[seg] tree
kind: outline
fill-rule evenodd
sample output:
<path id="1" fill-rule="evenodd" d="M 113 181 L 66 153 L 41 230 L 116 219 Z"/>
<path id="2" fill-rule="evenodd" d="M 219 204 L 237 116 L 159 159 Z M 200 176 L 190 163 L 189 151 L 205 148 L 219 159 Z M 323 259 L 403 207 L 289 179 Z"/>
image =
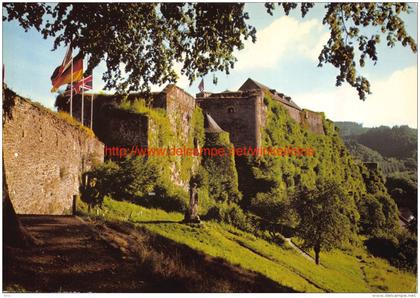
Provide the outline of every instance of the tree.
<path id="1" fill-rule="evenodd" d="M 297 222 L 296 215 L 292 207 L 287 193 L 280 190 L 278 188 L 273 188 L 268 192 L 258 192 L 250 201 L 249 205 L 247 206 L 249 210 L 260 218 L 261 224 L 261 229 L 267 230 L 272 238 L 275 239 L 279 237 L 279 232 L 282 236 L 289 237 L 293 236 L 293 228 Z"/>
<path id="2" fill-rule="evenodd" d="M 372 235 L 385 234 L 389 231 L 384 231 L 387 223 L 387 218 L 385 217 L 381 203 L 376 199 L 374 195 L 370 194 L 366 194 L 360 202 L 360 220 L 359 224 L 361 229 L 361 232 L 367 235 Z"/>
<path id="3" fill-rule="evenodd" d="M 317 188 L 312 190 L 302 190 L 297 193 L 293 199 L 293 203 L 300 220 L 296 228 L 296 235 L 303 240 L 303 248 L 313 248 L 315 253 L 315 258 L 316 264 L 320 264 L 320 254 L 321 250 L 327 251 L 333 248 L 338 247 L 352 239 L 355 234 L 354 228 L 357 215 L 354 205 L 339 185 L 334 182 L 319 182 Z"/>
<path id="4" fill-rule="evenodd" d="M 174 70 L 174 62 L 182 63 L 181 73 L 186 75 L 190 82 L 211 72 L 222 71 L 229 73 L 236 61 L 233 52 L 243 48 L 243 41 L 251 38 L 254 43 L 256 39 L 256 29 L 247 23 L 249 17 L 242 3 L 35 3 L 5 3 L 6 14 L 2 19 L 9 21 L 15 20 L 26 30 L 33 28 L 41 32 L 44 38 L 50 37 L 54 38 L 54 48 L 71 43 L 85 54 L 90 56 L 88 72 L 102 60 L 106 60 L 107 70 L 103 75 L 106 89 L 116 88 L 120 91 L 149 90 L 151 84 L 163 84 L 176 81 L 177 76 Z M 364 100 L 370 92 L 369 80 L 357 73 L 357 64 L 363 68 L 367 59 L 377 62 L 378 58 L 376 47 L 380 42 L 380 36 L 385 34 L 388 46 L 392 47 L 398 42 L 405 46 L 410 46 L 413 52 L 417 52 L 417 46 L 413 38 L 407 34 L 404 22 L 400 17 L 400 13 L 410 13 L 412 8 L 406 3 L 328 3 L 323 5 L 326 12 L 322 22 L 330 29 L 330 37 L 319 56 L 319 67 L 329 63 L 339 70 L 335 85 L 340 86 L 345 81 L 357 89 L 360 99 Z M 286 15 L 299 6 L 295 3 L 280 3 Z M 314 5 L 311 3 L 302 3 L 300 7 L 303 18 Z M 368 36 L 364 27 L 379 29 L 381 33 Z M 266 3 L 267 12 L 271 14 L 275 7 L 274 3 Z"/>
<path id="5" fill-rule="evenodd" d="M 244 4 L 189 3 L 62 3 L 55 4 L 44 3 L 10 3 L 4 5 L 8 14 L 3 20 L 17 20 L 24 29 L 34 28 L 43 34 L 44 38 L 55 37 L 53 50 L 57 49 L 62 44 L 66 45 L 70 44 L 90 56 L 89 60 L 88 71 L 105 59 L 107 70 L 103 75 L 107 89 L 116 88 L 120 91 L 149 90 L 151 84 L 163 84 L 176 81 L 177 76 L 173 68 L 175 62 L 182 63 L 182 74 L 186 75 L 191 82 L 197 78 L 214 71 L 224 71 L 228 74 L 236 60 L 232 54 L 234 50 L 243 48 L 243 39 L 251 38 L 255 41 L 255 28 L 245 23 L 249 15 L 243 11 Z M 128 75 L 124 79 L 123 71 Z M 120 69 L 123 64 L 124 70 Z"/>

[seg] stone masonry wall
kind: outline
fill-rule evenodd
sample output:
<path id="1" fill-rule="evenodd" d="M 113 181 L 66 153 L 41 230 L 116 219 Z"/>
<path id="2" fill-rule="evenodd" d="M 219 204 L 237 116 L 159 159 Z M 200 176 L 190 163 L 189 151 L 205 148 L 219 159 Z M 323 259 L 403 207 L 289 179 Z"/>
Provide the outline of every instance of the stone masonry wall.
<path id="1" fill-rule="evenodd" d="M 118 108 L 119 103 L 123 100 L 123 96 L 103 95 L 93 94 L 93 129 L 98 138 L 108 146 L 129 146 L 136 145 L 144 147 L 148 147 L 149 121 L 148 117 L 126 111 Z M 186 141 L 190 127 L 189 122 L 192 116 L 195 106 L 195 98 L 190 95 L 180 88 L 174 85 L 170 84 L 161 92 L 157 92 L 151 93 L 152 98 L 151 107 L 164 109 L 167 113 L 173 128 L 180 127 L 181 134 L 178 134 L 182 141 Z M 86 94 L 84 100 L 84 121 L 85 125 L 90 126 L 91 105 L 91 94 Z M 73 96 L 73 116 L 80 121 L 81 118 L 81 94 Z M 134 100 L 137 98 L 143 98 L 145 94 L 137 93 L 132 93 L 127 96 L 127 100 Z M 69 103 L 60 105 L 60 109 L 69 112 Z"/>
<path id="2" fill-rule="evenodd" d="M 6 89 L 3 94 L 3 154 L 5 169 L 5 174 L 8 184 L 11 200 L 17 213 L 22 214 L 52 214 L 59 215 L 71 212 L 73 201 L 73 195 L 79 194 L 79 186 L 81 174 L 90 168 L 94 163 L 103 161 L 104 145 L 94 137 L 88 134 L 75 124 L 71 124 L 53 112 L 26 99 L 19 97 L 11 91 Z"/>
<path id="3" fill-rule="evenodd" d="M 284 108 L 288 111 L 289 116 L 296 121 L 296 122 L 301 123 L 301 111 L 280 102 Z"/>
<path id="4" fill-rule="evenodd" d="M 190 120 L 194 111 L 195 105 L 195 98 L 190 95 L 183 90 L 174 85 L 169 85 L 161 92 L 164 94 L 165 102 L 166 102 L 165 106 L 167 114 L 171 123 L 174 128 L 178 126 L 182 128 L 181 134 L 178 136 L 186 143 L 190 128 Z"/>
<path id="5" fill-rule="evenodd" d="M 262 94 L 257 90 L 253 91 L 237 92 L 226 92 L 217 94 L 213 94 L 207 97 L 197 97 L 197 102 L 202 109 L 211 116 L 222 129 L 229 132 L 231 140 L 235 147 L 242 147 L 246 146 L 257 147 L 260 145 L 260 128 L 264 118 L 262 114 Z"/>
<path id="6" fill-rule="evenodd" d="M 195 109 L 195 98 L 180 88 L 175 85 L 171 84 L 164 88 L 161 92 L 153 92 L 148 95 L 140 93 L 131 93 L 126 96 L 114 95 L 94 95 L 93 114 L 93 130 L 100 140 L 107 146 L 127 147 L 136 146 L 145 148 L 150 146 L 155 148 L 158 144 L 149 144 L 150 140 L 154 138 L 157 130 L 152 118 L 146 115 L 142 115 L 119 108 L 119 104 L 124 100 L 133 101 L 137 99 L 144 98 L 149 103 L 151 108 L 157 108 L 165 110 L 174 133 L 178 139 L 180 144 L 187 144 L 189 135 L 192 128 L 190 123 Z M 189 181 L 182 181 L 180 170 L 174 162 L 171 166 L 171 178 L 174 183 L 181 186 L 187 190 Z M 78 95 L 73 98 L 73 113 L 76 119 L 80 119 L 81 103 L 81 97 Z M 90 94 L 85 96 L 84 115 L 85 123 L 90 124 L 87 114 L 90 118 Z M 70 107 L 67 101 L 60 98 L 57 99 L 60 109 L 68 112 Z M 197 168 L 199 163 L 199 158 L 196 158 L 193 164 L 193 169 Z M 183 156 L 172 158 L 179 163 Z"/>
<path id="7" fill-rule="evenodd" d="M 170 84 L 156 97 L 158 100 L 153 103 L 160 102 L 161 107 L 164 108 L 171 124 L 173 130 L 180 144 L 188 144 L 188 137 L 190 134 L 192 129 L 191 122 L 195 107 L 195 98 L 176 85 Z M 181 176 L 181 170 L 176 166 L 176 162 L 181 163 L 182 156 L 174 157 L 175 162 L 171 164 L 171 180 L 177 185 L 188 191 L 189 180 L 183 180 Z M 192 165 L 191 172 L 195 171 L 199 167 L 200 158 L 194 157 L 194 161 Z M 149 133 L 153 133 L 152 129 Z M 160 107 L 155 105 L 153 107 Z"/>
<path id="8" fill-rule="evenodd" d="M 321 113 L 315 112 L 306 109 L 301 112 L 301 123 L 312 132 L 320 134 L 325 134 L 323 126 L 322 116 Z"/>
<path id="9" fill-rule="evenodd" d="M 101 141 L 105 143 L 108 147 L 112 146 L 125 147 L 137 146 L 146 148 L 148 145 L 149 121 L 149 117 L 133 112 L 111 107 L 107 108 L 109 109 L 104 110 L 97 116 L 96 123 L 94 126 L 95 131 Z"/>

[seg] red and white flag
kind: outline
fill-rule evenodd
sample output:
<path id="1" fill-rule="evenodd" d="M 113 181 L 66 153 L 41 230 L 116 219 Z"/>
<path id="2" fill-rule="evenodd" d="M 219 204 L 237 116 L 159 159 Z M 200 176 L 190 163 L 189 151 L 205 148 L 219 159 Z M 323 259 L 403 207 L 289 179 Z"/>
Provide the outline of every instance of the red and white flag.
<path id="1" fill-rule="evenodd" d="M 82 93 L 83 90 L 92 90 L 93 88 L 93 77 L 94 76 L 90 75 L 85 78 L 83 78 L 77 82 L 73 84 L 73 94 L 78 94 Z M 70 96 L 71 92 L 71 84 L 68 84 L 66 89 L 64 93 L 63 91 L 63 96 Z"/>
<path id="2" fill-rule="evenodd" d="M 90 75 L 86 77 L 81 79 L 81 80 L 76 83 L 74 87 L 77 93 L 81 93 L 84 90 L 92 90 L 93 88 L 93 77 L 94 76 Z"/>

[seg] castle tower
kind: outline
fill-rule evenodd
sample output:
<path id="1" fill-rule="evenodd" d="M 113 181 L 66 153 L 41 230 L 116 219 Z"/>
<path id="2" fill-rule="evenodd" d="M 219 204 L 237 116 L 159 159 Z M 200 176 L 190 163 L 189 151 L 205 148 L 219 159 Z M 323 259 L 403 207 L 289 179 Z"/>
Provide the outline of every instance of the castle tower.
<path id="1" fill-rule="evenodd" d="M 264 96 L 268 95 L 274 100 L 280 103 L 287 111 L 290 117 L 298 123 L 315 133 L 323 134 L 322 116 L 318 113 L 301 109 L 291 98 L 252 79 L 248 79 L 236 92 L 227 91 L 219 93 L 202 92 L 195 95 L 197 104 L 217 122 L 222 129 L 230 133 L 230 138 L 235 147 L 261 147 L 261 130 L 265 126 L 266 118 L 266 111 L 267 107 L 264 103 Z"/>
<path id="2" fill-rule="evenodd" d="M 263 93 L 257 90 L 242 91 L 232 92 L 228 91 L 220 93 L 200 93 L 196 95 L 196 101 L 199 106 L 215 120 L 222 130 L 229 132 L 231 141 L 235 147 L 259 147 L 261 143 L 261 138 L 260 129 L 263 122 L 262 116 L 263 98 Z"/>

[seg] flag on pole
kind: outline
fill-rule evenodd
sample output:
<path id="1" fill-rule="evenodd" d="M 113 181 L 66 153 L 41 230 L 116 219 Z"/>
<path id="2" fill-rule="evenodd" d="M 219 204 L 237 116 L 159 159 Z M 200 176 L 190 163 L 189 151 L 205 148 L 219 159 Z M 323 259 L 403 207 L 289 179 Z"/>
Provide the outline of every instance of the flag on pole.
<path id="1" fill-rule="evenodd" d="M 72 50 L 71 43 L 68 48 L 64 58 L 62 64 L 55 69 L 51 77 L 52 84 L 60 75 L 61 75 L 68 69 L 71 67 L 72 55 Z"/>
<path id="2" fill-rule="evenodd" d="M 84 90 L 89 90 L 93 89 L 93 83 L 92 85 L 93 79 L 92 75 L 90 75 L 84 78 L 83 78 L 74 85 L 74 90 L 75 88 L 76 93 L 80 93 Z"/>
<path id="3" fill-rule="evenodd" d="M 51 78 L 52 83 L 53 87 L 50 92 L 56 92 L 59 87 L 65 84 L 66 84 L 81 80 L 83 76 L 83 56 L 80 52 L 76 57 L 70 60 L 70 66 L 73 65 L 72 67 L 69 67 L 65 69 L 61 74 L 60 72 L 61 66 L 56 69 L 53 74 Z"/>
<path id="4" fill-rule="evenodd" d="M 202 79 L 198 87 L 200 92 L 203 92 L 204 90 L 204 80 Z"/>

